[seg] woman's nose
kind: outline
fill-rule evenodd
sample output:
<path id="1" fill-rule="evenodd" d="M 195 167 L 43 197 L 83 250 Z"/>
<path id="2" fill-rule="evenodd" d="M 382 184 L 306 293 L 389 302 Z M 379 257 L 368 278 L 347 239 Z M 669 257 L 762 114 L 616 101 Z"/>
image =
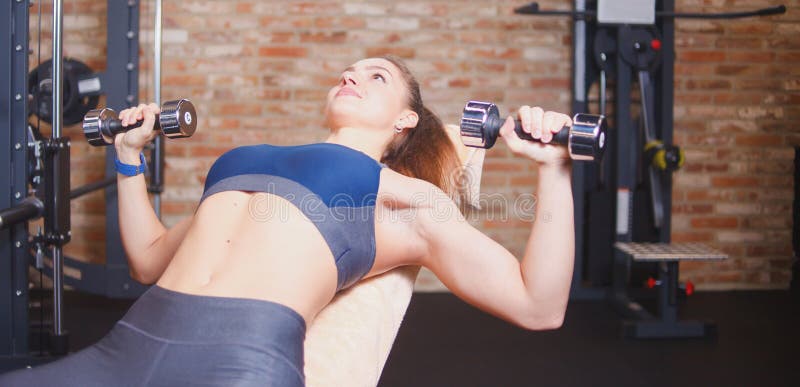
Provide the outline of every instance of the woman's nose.
<path id="1" fill-rule="evenodd" d="M 352 85 L 357 85 L 357 82 L 354 74 L 350 72 L 348 72 L 343 74 L 342 81 L 343 85 L 351 84 Z"/>

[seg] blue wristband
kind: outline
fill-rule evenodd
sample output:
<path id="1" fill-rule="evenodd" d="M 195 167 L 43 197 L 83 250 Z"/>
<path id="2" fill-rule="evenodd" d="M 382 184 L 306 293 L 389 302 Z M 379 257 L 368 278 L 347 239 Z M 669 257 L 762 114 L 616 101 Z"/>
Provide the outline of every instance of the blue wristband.
<path id="1" fill-rule="evenodd" d="M 135 176 L 145 172 L 147 168 L 145 158 L 143 153 L 140 153 L 140 165 L 137 166 L 123 163 L 115 156 L 115 164 L 117 172 L 123 175 L 128 176 Z"/>

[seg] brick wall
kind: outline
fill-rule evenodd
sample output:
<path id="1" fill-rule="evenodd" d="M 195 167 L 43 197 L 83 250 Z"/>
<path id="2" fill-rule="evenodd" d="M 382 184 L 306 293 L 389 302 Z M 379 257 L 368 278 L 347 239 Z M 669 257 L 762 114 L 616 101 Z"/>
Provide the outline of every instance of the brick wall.
<path id="1" fill-rule="evenodd" d="M 321 115 L 325 93 L 344 67 L 361 58 L 390 52 L 405 58 L 421 80 L 425 102 L 448 122 L 457 122 L 464 102 L 472 98 L 496 101 L 506 112 L 522 104 L 537 104 L 547 109 L 567 111 L 569 106 L 571 24 L 568 19 L 513 15 L 512 9 L 526 1 L 259 1 L 165 0 L 164 5 L 163 98 L 189 97 L 197 104 L 201 123 L 194 138 L 167 142 L 166 192 L 163 197 L 164 221 L 169 225 L 192 212 L 200 195 L 206 171 L 217 155 L 237 145 L 254 143 L 297 144 L 324 139 Z M 792 123 L 800 117 L 800 48 L 798 15 L 800 0 L 787 0 L 787 16 L 731 21 L 678 21 L 676 30 L 675 141 L 686 149 L 688 165 L 674 176 L 673 240 L 706 242 L 732 255 L 726 263 L 683 263 L 682 275 L 706 289 L 787 288 L 790 276 L 793 146 L 800 145 L 800 135 Z M 100 71 L 105 64 L 105 2 L 77 0 L 66 3 L 64 54 L 77 57 Z M 535 172 L 529 162 L 515 158 L 502 146 L 491 151 L 485 165 L 483 192 L 511 199 L 535 189 Z M 67 253 L 92 261 L 103 260 L 102 194 L 94 194 L 73 202 L 73 239 Z M 65 130 L 73 139 L 73 187 L 101 177 L 102 150 L 85 146 L 79 127 Z M 478 215 L 473 223 L 520 256 L 531 224 L 524 221 L 493 221 Z M 772 5 L 772 0 L 680 0 L 677 11 L 730 11 Z M 152 100 L 151 34 L 148 29 L 152 4 L 142 4 L 142 100 Z M 44 8 L 43 58 L 49 57 L 49 9 Z M 569 9 L 570 1 L 541 1 L 542 8 Z M 438 286 L 428 275 L 423 275 L 419 286 L 429 288 Z M 30 20 L 36 30 L 36 6 Z M 34 30 L 31 47 L 36 49 Z"/>

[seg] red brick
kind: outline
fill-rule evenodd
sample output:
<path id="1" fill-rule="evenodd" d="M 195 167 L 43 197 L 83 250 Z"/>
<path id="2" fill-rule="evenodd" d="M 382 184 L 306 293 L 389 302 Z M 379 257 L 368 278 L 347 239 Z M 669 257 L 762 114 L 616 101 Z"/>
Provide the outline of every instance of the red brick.
<path id="1" fill-rule="evenodd" d="M 697 228 L 713 228 L 718 229 L 733 228 L 737 228 L 739 224 L 738 218 L 734 217 L 698 217 L 691 219 L 691 223 L 692 227 Z"/>
<path id="2" fill-rule="evenodd" d="M 728 51 L 727 54 L 728 60 L 732 63 L 768 63 L 773 61 L 776 57 L 776 53 L 769 51 Z"/>
<path id="3" fill-rule="evenodd" d="M 367 48 L 366 53 L 366 57 L 375 57 L 385 55 L 394 55 L 398 56 L 402 58 L 411 58 L 415 57 L 416 52 L 413 48 L 409 47 L 399 47 L 384 46 L 380 47 L 375 47 Z"/>
<path id="4" fill-rule="evenodd" d="M 258 53 L 260 56 L 271 57 L 290 57 L 294 58 L 305 57 L 308 55 L 308 49 L 304 47 L 290 47 L 262 47 L 258 49 Z"/>
<path id="5" fill-rule="evenodd" d="M 201 86 L 206 84 L 206 77 L 203 75 L 181 74 L 177 74 L 175 75 L 168 75 L 162 76 L 162 80 L 161 82 L 163 86 L 180 86 L 197 85 Z"/>
<path id="6" fill-rule="evenodd" d="M 677 58 L 679 61 L 696 62 L 722 62 L 725 58 L 725 51 L 691 51 L 687 50 L 682 52 L 677 53 Z"/>
<path id="7" fill-rule="evenodd" d="M 713 240 L 713 234 L 708 232 L 699 232 L 695 231 L 691 232 L 679 232 L 673 231 L 671 234 L 671 240 L 676 243 L 701 242 L 709 242 Z"/>
<path id="8" fill-rule="evenodd" d="M 750 135 L 746 134 L 738 134 L 735 141 L 736 145 L 749 146 L 777 146 L 782 144 L 783 140 L 782 136 L 778 135 L 760 134 L 754 134 Z"/>
<path id="9" fill-rule="evenodd" d="M 759 179 L 754 177 L 736 176 L 717 176 L 711 178 L 712 185 L 716 187 L 751 187 L 759 185 Z"/>

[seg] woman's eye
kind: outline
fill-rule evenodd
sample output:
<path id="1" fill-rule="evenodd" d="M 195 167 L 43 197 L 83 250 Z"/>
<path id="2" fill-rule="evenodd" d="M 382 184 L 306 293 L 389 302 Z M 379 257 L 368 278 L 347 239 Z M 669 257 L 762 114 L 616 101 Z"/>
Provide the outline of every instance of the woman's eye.
<path id="1" fill-rule="evenodd" d="M 386 81 L 384 76 L 378 73 L 374 73 L 376 74 L 373 74 L 373 79 L 379 79 L 380 81 L 385 83 Z"/>

